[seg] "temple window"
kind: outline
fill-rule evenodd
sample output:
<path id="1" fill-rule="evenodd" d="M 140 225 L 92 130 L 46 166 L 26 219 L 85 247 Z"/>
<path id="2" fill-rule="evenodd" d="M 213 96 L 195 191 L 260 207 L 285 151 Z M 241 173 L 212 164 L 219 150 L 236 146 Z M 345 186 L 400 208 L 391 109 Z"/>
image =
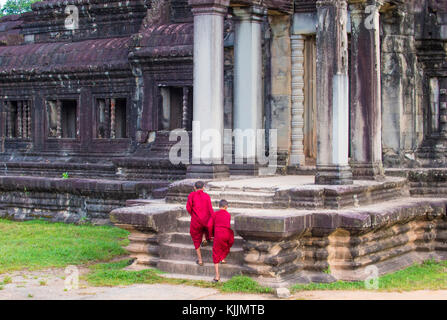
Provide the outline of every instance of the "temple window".
<path id="1" fill-rule="evenodd" d="M 124 98 L 113 98 L 109 99 L 96 99 L 96 138 L 101 139 L 118 139 L 127 138 L 127 100 Z"/>
<path id="2" fill-rule="evenodd" d="M 192 104 L 192 87 L 161 87 L 160 92 L 162 100 L 160 116 L 160 124 L 161 130 L 167 130 L 182 129 L 191 130 Z"/>
<path id="3" fill-rule="evenodd" d="M 75 139 L 78 135 L 77 130 L 78 126 L 77 115 L 78 104 L 77 100 L 47 100 L 47 106 L 48 126 L 49 130 L 48 133 L 49 137 L 58 138 L 62 138 Z"/>
<path id="4" fill-rule="evenodd" d="M 32 130 L 31 125 L 32 121 L 31 102 L 27 100 L 18 100 L 14 101 L 5 101 L 5 113 L 6 119 L 5 124 L 6 132 L 5 130 L 6 137 L 10 138 L 21 139 L 29 139 L 31 136 L 31 132 Z"/>

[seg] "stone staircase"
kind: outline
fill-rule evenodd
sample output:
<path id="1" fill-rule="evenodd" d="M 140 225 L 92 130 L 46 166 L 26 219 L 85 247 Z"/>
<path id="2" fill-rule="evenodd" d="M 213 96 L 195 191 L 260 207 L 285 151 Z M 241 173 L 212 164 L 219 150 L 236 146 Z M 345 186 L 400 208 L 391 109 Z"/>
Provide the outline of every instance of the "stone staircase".
<path id="1" fill-rule="evenodd" d="M 207 277 L 214 277 L 214 265 L 212 262 L 212 242 L 201 249 L 204 263 L 204 267 L 196 264 L 197 259 L 197 255 L 195 250 L 189 233 L 190 217 L 186 216 L 177 219 L 177 230 L 167 235 L 168 241 L 160 245 L 160 261 L 157 268 L 173 274 L 180 274 L 199 275 Z M 229 278 L 235 275 L 241 274 L 243 270 L 243 239 L 236 235 L 235 242 L 227 259 L 227 264 L 221 265 L 221 271 L 222 277 Z"/>
<path id="2" fill-rule="evenodd" d="M 208 183 L 206 189 L 216 210 L 218 201 L 224 198 L 229 202 L 229 211 L 232 215 L 232 227 L 235 231 L 235 242 L 225 265 L 220 265 L 222 279 L 242 274 L 253 276 L 266 285 L 277 286 L 300 282 L 328 282 L 338 280 L 361 280 L 366 267 L 373 264 L 388 273 L 423 259 L 444 257 L 447 248 L 445 244 L 447 221 L 445 217 L 447 199 L 419 198 L 411 197 L 406 178 L 389 178 L 383 182 L 359 182 L 352 186 L 316 186 L 307 184 L 277 187 L 247 184 L 241 187 L 241 183 Z M 190 217 L 185 208 L 187 195 L 192 191 L 192 180 L 170 184 L 166 199 L 152 200 L 127 200 L 128 207 L 115 210 L 111 213 L 111 219 L 117 225 L 131 231 L 129 251 L 137 260 L 137 264 L 150 265 L 168 273 L 174 277 L 210 279 L 214 276 L 214 266 L 212 262 L 212 243 L 202 249 L 204 267 L 196 264 L 197 257 L 189 233 Z M 333 274 L 326 273 L 329 268 Z"/>
<path id="3" fill-rule="evenodd" d="M 210 195 L 213 205 L 217 207 L 220 200 L 223 199 L 228 200 L 230 208 L 271 208 L 275 206 L 274 199 L 275 195 L 275 191 L 267 188 L 264 189 L 242 190 L 235 188 L 222 190 L 217 188 L 211 188 L 206 192 Z"/>

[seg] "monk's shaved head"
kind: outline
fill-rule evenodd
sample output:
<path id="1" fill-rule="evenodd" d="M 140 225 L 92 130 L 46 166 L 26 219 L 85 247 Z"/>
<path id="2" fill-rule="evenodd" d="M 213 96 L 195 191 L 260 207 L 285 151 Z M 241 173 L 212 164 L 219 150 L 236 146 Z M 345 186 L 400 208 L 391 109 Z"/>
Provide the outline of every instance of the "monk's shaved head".
<path id="1" fill-rule="evenodd" d="M 203 189 L 204 187 L 204 182 L 202 181 L 197 181 L 194 186 L 195 186 L 195 188 L 199 190 L 199 189 Z"/>
<path id="2" fill-rule="evenodd" d="M 228 201 L 223 199 L 221 200 L 220 200 L 219 204 L 219 208 L 224 208 L 228 207 Z"/>

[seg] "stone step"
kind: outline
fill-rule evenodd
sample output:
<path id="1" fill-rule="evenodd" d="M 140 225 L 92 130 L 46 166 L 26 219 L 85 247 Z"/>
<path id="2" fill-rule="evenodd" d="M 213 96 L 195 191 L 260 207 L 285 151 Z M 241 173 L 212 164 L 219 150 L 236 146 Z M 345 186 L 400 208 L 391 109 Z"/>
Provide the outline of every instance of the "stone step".
<path id="1" fill-rule="evenodd" d="M 177 219 L 177 232 L 181 233 L 185 233 L 189 234 L 190 227 L 190 223 L 191 219 L 190 216 L 185 216 Z M 232 218 L 231 222 L 231 226 L 234 232 L 234 221 Z M 236 237 L 236 234 L 235 235 Z"/>
<path id="2" fill-rule="evenodd" d="M 159 253 L 161 258 L 171 260 L 191 261 L 193 262 L 197 261 L 197 254 L 195 249 L 191 242 L 190 244 L 171 243 L 169 244 L 164 244 L 160 245 Z M 233 246 L 231 249 L 229 254 L 226 259 L 228 263 L 238 265 L 243 264 L 243 250 L 241 247 L 237 247 Z M 202 257 L 204 262 L 212 263 L 212 244 L 201 248 Z"/>
<path id="3" fill-rule="evenodd" d="M 233 208 L 252 208 L 267 209 L 276 207 L 276 204 L 272 201 L 254 201 L 234 200 L 229 200 L 225 199 L 228 201 L 229 205 L 229 211 Z M 216 211 L 217 210 L 219 203 L 220 200 L 212 200 L 213 208 L 214 206 Z"/>
<path id="4" fill-rule="evenodd" d="M 180 233 L 181 232 L 173 233 L 171 235 L 171 243 L 174 243 L 191 245 L 192 243 L 191 237 L 189 233 L 189 226 L 188 228 L 188 232 Z M 240 236 L 235 236 L 235 240 L 234 245 L 236 247 L 240 247 L 243 245 L 244 241 Z"/>
<path id="5" fill-rule="evenodd" d="M 154 205 L 161 205 L 165 204 L 165 201 L 162 199 L 131 199 L 126 201 L 126 206 L 129 207 L 143 206 Z"/>
<path id="6" fill-rule="evenodd" d="M 208 277 L 213 277 L 215 274 L 214 264 L 209 262 L 204 262 L 204 265 L 202 266 L 197 265 L 195 261 L 173 260 L 169 260 L 161 259 L 158 263 L 158 269 L 167 272 L 175 274 L 181 274 L 198 275 Z M 229 264 L 221 264 L 219 268 L 220 273 L 221 277 L 230 278 L 237 275 L 241 275 L 245 268 L 241 266 L 237 265 Z"/>
<path id="7" fill-rule="evenodd" d="M 255 192 L 248 192 L 240 190 L 228 191 L 211 190 L 208 193 L 213 201 L 215 200 L 220 201 L 218 200 L 224 199 L 228 201 L 244 201 L 265 202 L 272 202 L 275 195 L 275 192 L 267 192 L 263 191 Z"/>

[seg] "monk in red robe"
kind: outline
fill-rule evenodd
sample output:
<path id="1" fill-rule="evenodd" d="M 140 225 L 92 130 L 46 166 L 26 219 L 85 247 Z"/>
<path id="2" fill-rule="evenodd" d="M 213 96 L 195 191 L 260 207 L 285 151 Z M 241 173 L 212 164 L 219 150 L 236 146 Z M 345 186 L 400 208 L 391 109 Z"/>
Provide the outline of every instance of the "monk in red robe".
<path id="1" fill-rule="evenodd" d="M 231 215 L 227 212 L 228 206 L 228 202 L 225 200 L 221 200 L 219 204 L 219 210 L 213 213 L 208 225 L 210 237 L 214 238 L 213 243 L 213 250 L 212 255 L 215 268 L 216 275 L 213 281 L 217 283 L 220 279 L 219 268 L 219 263 L 226 263 L 225 259 L 229 253 L 232 246 L 234 242 L 234 233 L 231 228 Z"/>
<path id="2" fill-rule="evenodd" d="M 190 233 L 192 239 L 196 250 L 198 258 L 197 264 L 202 266 L 203 262 L 200 248 L 202 244 L 206 245 L 207 240 L 209 240 L 208 225 L 209 220 L 214 212 L 212 206 L 210 196 L 204 192 L 204 184 L 201 180 L 195 183 L 194 190 L 188 197 L 186 209 L 191 216 Z"/>

